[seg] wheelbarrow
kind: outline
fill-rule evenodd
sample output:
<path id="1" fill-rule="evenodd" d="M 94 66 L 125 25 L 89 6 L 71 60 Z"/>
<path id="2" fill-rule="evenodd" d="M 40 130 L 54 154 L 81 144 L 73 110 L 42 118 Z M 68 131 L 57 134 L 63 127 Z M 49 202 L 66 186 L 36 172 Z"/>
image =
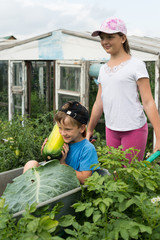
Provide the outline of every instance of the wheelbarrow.
<path id="1" fill-rule="evenodd" d="M 70 207 L 74 204 L 74 203 L 80 199 L 82 189 L 81 186 L 69 191 L 67 191 L 67 192 L 52 198 L 46 201 L 42 202 L 37 205 L 37 208 L 42 208 L 40 207 L 48 206 L 50 211 L 58 202 L 62 202 L 64 206 L 61 208 L 60 212 L 57 216 L 57 218 L 58 218 L 64 215 L 70 214 L 74 214 L 74 209 Z M 19 168 L 4 172 L 0 173 L 0 195 L 1 197 L 8 183 L 12 183 L 12 180 L 16 177 L 17 177 L 23 173 L 23 167 L 21 168 Z M 96 171 L 102 176 L 106 174 L 110 175 L 110 174 L 107 169 L 98 169 L 94 171 Z M 13 218 L 14 217 L 18 219 L 21 217 L 24 212 L 24 210 L 13 214 Z M 88 186 L 83 186 L 86 187 Z"/>
<path id="2" fill-rule="evenodd" d="M 36 208 L 40 208 L 48 205 L 50 210 L 51 209 L 59 202 L 61 202 L 65 205 L 64 206 L 61 210 L 58 216 L 57 215 L 58 218 L 62 216 L 63 215 L 69 214 L 73 214 L 74 210 L 71 207 L 76 201 L 80 199 L 82 188 L 80 187 L 74 189 L 60 195 L 43 202 L 38 204 Z M 8 183 L 11 183 L 14 178 L 17 177 L 23 173 L 23 167 L 21 168 L 19 168 L 4 172 L 0 173 L 0 195 L 1 197 Z M 159 155 L 160 157 L 160 151 L 157 151 L 149 157 L 146 161 L 150 162 L 151 164 Z M 96 170 L 100 175 L 104 176 L 105 174 L 110 175 L 109 171 L 106 169 L 98 169 Z M 18 219 L 21 217 L 24 211 L 25 210 L 13 214 L 13 218 L 14 217 Z M 83 186 L 86 187 L 88 186 Z"/>

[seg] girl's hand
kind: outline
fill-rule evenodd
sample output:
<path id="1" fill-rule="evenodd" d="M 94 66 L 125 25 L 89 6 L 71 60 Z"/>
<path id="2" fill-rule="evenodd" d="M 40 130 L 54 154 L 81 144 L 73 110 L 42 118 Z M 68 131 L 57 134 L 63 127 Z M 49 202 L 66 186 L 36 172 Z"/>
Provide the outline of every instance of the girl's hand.
<path id="1" fill-rule="evenodd" d="M 89 141 L 93 144 L 97 139 L 97 136 L 94 136 L 90 137 Z"/>
<path id="2" fill-rule="evenodd" d="M 61 165 L 62 164 L 66 164 L 65 160 L 69 151 L 69 145 L 65 143 L 64 142 L 62 153 L 62 158 L 60 160 Z"/>
<path id="3" fill-rule="evenodd" d="M 90 141 L 90 138 L 93 136 L 93 132 L 91 132 L 87 131 L 86 138 L 87 139 Z"/>
<path id="4" fill-rule="evenodd" d="M 159 150 L 160 150 L 160 142 L 158 141 L 157 140 L 154 148 L 154 152 L 153 150 L 154 153 Z"/>
<path id="5" fill-rule="evenodd" d="M 48 138 L 46 138 L 43 143 L 41 149 L 41 156 L 44 148 L 44 147 L 48 140 Z"/>

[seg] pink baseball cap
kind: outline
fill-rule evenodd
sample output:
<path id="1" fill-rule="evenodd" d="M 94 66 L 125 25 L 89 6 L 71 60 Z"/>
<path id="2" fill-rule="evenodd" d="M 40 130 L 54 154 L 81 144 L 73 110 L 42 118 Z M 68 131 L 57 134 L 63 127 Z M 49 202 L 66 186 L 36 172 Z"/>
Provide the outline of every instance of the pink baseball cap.
<path id="1" fill-rule="evenodd" d="M 115 33 L 120 32 L 126 35 L 127 33 L 127 29 L 125 24 L 121 19 L 114 17 L 116 18 L 109 18 L 104 21 L 101 25 L 99 30 L 94 31 L 92 34 L 92 36 L 98 36 L 101 32 L 111 34 Z"/>

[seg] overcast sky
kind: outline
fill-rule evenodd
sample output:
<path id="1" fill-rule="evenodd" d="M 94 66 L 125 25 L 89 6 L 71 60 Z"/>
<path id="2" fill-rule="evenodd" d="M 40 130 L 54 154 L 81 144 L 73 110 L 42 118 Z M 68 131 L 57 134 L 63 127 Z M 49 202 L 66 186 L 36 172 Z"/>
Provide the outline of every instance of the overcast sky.
<path id="1" fill-rule="evenodd" d="M 118 17 L 124 20 L 127 26 L 128 31 L 128 35 L 133 35 L 153 37 L 160 37 L 160 0 L 94 0 L 0 0 L 0 37 L 4 36 L 13 35 L 19 39 L 28 38 L 59 29 L 64 29 L 76 31 L 87 31 L 91 32 L 97 29 L 106 18 L 114 16 Z"/>

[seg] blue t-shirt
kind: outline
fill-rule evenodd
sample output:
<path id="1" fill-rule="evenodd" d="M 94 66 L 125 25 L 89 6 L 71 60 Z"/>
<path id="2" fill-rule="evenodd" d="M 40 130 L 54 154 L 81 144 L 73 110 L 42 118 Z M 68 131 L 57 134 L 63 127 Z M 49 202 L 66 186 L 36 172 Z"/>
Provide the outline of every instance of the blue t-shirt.
<path id="1" fill-rule="evenodd" d="M 74 170 L 81 171 L 87 171 L 94 170 L 94 167 L 90 168 L 91 165 L 93 164 L 97 164 L 98 162 L 98 160 L 97 153 L 93 144 L 91 143 L 86 139 L 76 143 L 69 144 L 69 151 L 66 160 L 66 164 L 67 164 L 73 168 Z"/>

